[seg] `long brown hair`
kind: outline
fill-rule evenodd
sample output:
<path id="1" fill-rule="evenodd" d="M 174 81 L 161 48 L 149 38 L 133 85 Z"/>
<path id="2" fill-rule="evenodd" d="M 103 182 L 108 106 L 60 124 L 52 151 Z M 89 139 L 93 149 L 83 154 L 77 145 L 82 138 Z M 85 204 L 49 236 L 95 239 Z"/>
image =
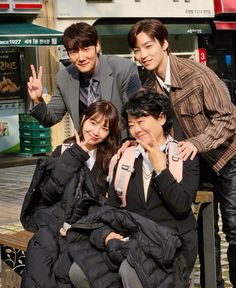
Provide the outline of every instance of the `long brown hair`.
<path id="1" fill-rule="evenodd" d="M 109 129 L 109 133 L 106 139 L 102 142 L 98 144 L 97 148 L 96 159 L 100 171 L 100 168 L 102 173 L 107 172 L 110 160 L 115 153 L 116 153 L 120 143 L 120 130 L 119 113 L 115 106 L 110 102 L 103 100 L 92 103 L 83 114 L 80 119 L 80 126 L 78 132 L 81 140 L 83 140 L 83 136 L 82 132 L 83 128 L 83 123 L 88 119 L 92 117 L 93 115 L 98 114 L 104 115 L 105 119 L 105 123 Z"/>

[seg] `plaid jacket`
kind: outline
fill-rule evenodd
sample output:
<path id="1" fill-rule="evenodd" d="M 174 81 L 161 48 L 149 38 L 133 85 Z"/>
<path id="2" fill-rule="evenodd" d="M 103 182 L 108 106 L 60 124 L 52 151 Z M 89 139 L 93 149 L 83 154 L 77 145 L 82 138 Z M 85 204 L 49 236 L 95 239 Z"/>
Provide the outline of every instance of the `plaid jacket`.
<path id="1" fill-rule="evenodd" d="M 178 120 L 188 140 L 196 146 L 199 152 L 212 166 L 215 171 L 219 172 L 230 159 L 236 155 L 236 108 L 231 101 L 229 92 L 225 85 L 216 75 L 211 69 L 204 65 L 191 60 L 176 57 L 170 53 L 171 89 L 169 95 Z M 153 72 L 143 85 L 143 89 L 154 90 L 161 94 L 166 94 L 161 88 Z"/>

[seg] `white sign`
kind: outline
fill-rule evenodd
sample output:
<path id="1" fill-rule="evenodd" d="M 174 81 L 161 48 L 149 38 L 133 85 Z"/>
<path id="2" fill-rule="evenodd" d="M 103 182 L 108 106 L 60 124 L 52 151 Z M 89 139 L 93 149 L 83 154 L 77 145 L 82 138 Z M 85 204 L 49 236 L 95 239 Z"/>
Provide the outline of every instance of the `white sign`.
<path id="1" fill-rule="evenodd" d="M 214 7 L 213 0 L 141 0 L 137 1 L 131 0 L 95 1 L 79 0 L 55 0 L 57 4 L 55 14 L 56 18 L 76 18 L 82 19 L 84 18 L 97 20 L 95 19 L 106 17 L 139 17 L 143 18 L 148 17 L 156 17 L 154 18 L 163 17 L 202 18 L 214 18 Z"/>

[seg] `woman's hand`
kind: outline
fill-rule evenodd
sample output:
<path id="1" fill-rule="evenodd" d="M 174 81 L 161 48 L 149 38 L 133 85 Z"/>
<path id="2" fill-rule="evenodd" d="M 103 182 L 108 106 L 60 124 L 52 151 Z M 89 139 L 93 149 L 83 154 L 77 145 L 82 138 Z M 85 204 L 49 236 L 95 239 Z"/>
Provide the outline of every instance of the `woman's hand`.
<path id="1" fill-rule="evenodd" d="M 121 235 L 117 233 L 113 232 L 112 232 L 108 234 L 105 240 L 105 245 L 106 247 L 109 241 L 114 239 L 119 240 L 123 239 L 124 237 Z"/>
<path id="2" fill-rule="evenodd" d="M 152 164 L 154 170 L 157 171 L 161 172 L 161 171 L 166 169 L 167 167 L 167 158 L 165 153 L 160 150 L 160 143 L 157 143 L 157 142 L 153 135 L 150 134 L 150 135 L 152 139 L 152 146 L 151 146 L 140 140 L 136 140 L 145 150 L 148 154 L 150 160 Z"/>
<path id="3" fill-rule="evenodd" d="M 74 129 L 74 131 L 76 139 L 76 143 L 86 152 L 90 151 L 89 150 L 86 145 L 87 145 L 87 144 L 89 140 L 88 138 L 86 141 L 80 141 L 80 138 L 76 129 Z"/>

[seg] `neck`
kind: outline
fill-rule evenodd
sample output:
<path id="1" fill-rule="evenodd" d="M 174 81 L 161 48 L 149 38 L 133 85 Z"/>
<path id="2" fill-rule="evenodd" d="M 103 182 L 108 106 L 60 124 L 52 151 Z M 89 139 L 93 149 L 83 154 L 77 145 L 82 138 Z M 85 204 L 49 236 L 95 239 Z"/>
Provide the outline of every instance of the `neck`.
<path id="1" fill-rule="evenodd" d="M 155 72 L 164 82 L 165 80 L 167 67 L 168 55 L 166 51 L 164 55 L 164 56 L 159 66 L 155 69 Z"/>

